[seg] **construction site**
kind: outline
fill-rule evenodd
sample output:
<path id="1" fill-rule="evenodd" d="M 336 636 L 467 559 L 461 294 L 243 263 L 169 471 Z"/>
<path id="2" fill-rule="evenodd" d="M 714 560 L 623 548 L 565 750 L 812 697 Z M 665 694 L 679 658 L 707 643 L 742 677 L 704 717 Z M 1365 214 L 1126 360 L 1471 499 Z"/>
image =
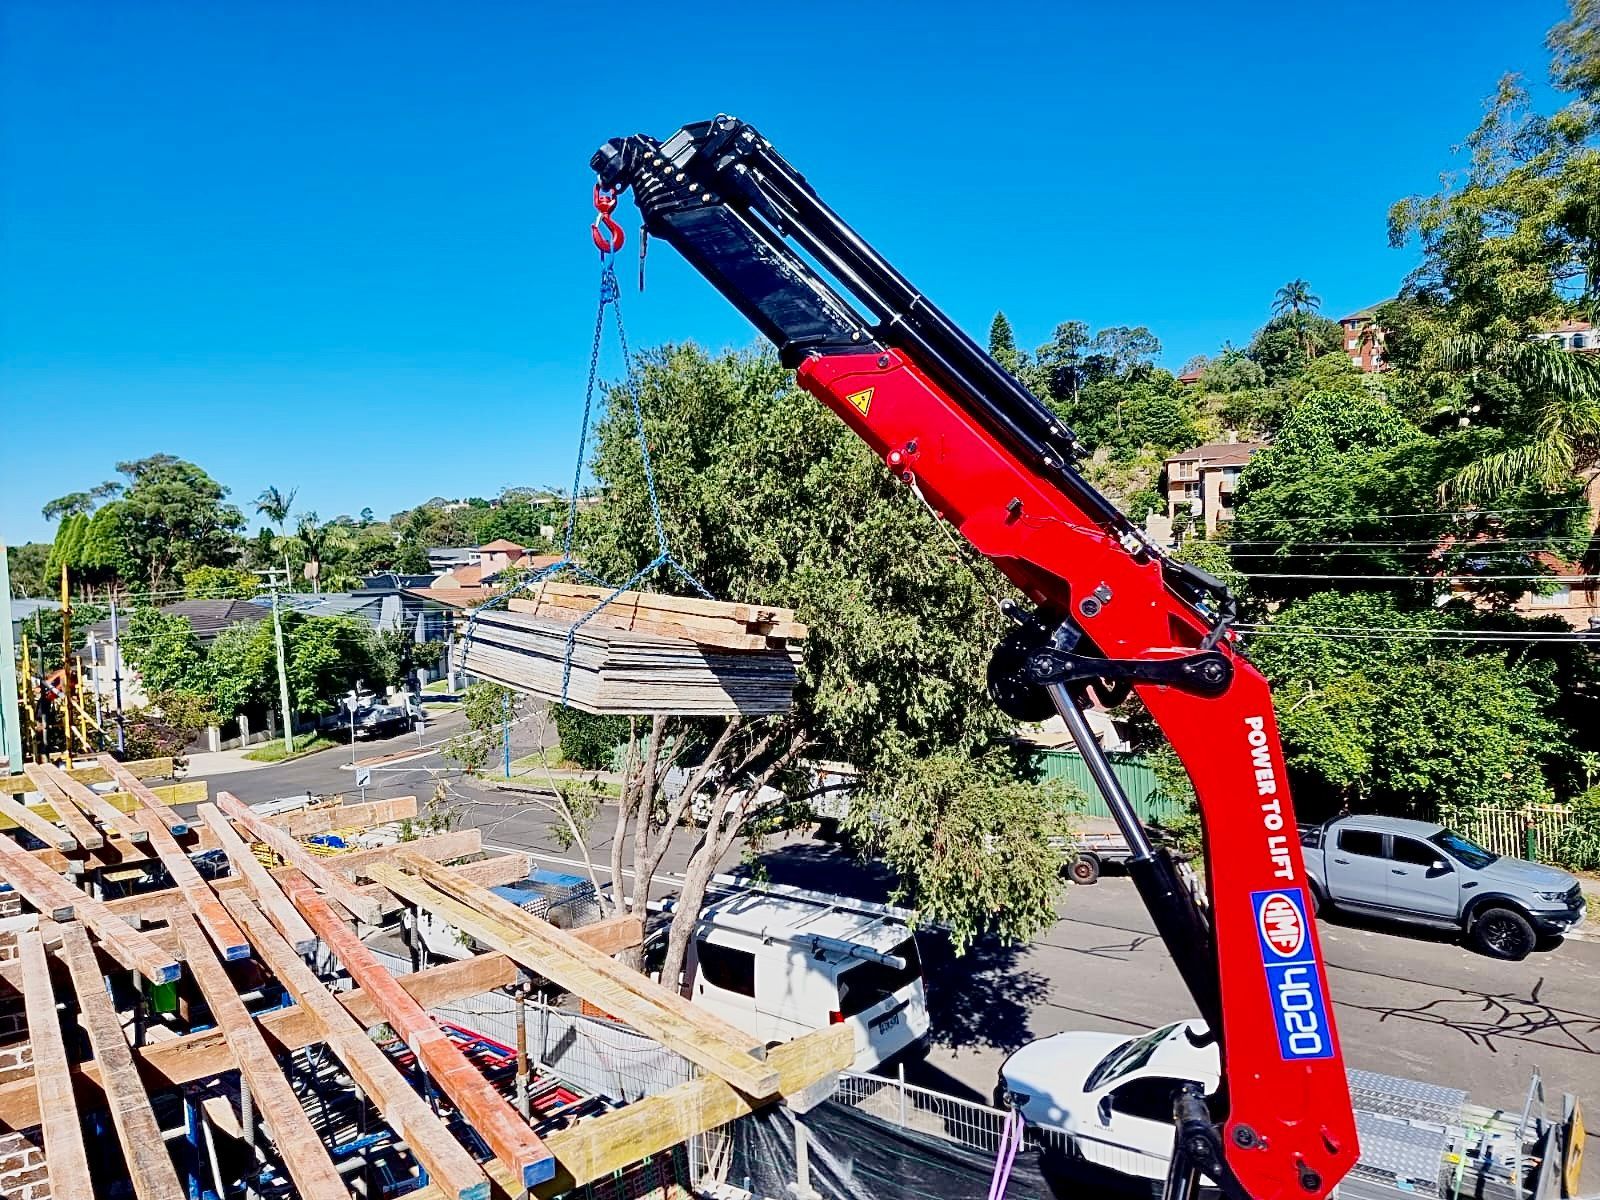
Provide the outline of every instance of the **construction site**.
<path id="1" fill-rule="evenodd" d="M 852 1054 L 848 1029 L 834 1027 L 769 1051 L 614 958 L 640 944 L 638 918 L 603 919 L 570 933 L 502 899 L 491 889 L 531 874 L 525 856 L 483 854 L 477 830 L 434 834 L 334 856 L 318 855 L 303 839 L 336 828 L 352 838 L 417 816 L 414 799 L 318 808 L 262 819 L 225 794 L 198 803 L 198 820 L 179 820 L 169 801 L 195 802 L 204 783 L 150 786 L 143 780 L 171 773 L 170 760 L 117 764 L 110 759 L 69 771 L 37 766 L 4 781 L 0 812 L 11 825 L 0 845 L 9 892 L 4 937 L 7 1039 L 1 1105 L 0 1194 L 20 1200 L 96 1196 L 429 1196 L 678 1194 L 689 1185 L 685 1146 L 764 1106 L 827 1093 Z M 437 1016 L 487 993 L 554 987 L 605 1025 L 618 1022 L 682 1065 L 680 1084 L 628 1103 L 582 1090 L 515 1046 L 494 1043 Z M 453 963 L 397 975 L 361 939 L 404 910 L 437 915 L 487 950 Z M 49 799 L 29 808 L 16 799 L 26 791 Z"/>
<path id="2" fill-rule="evenodd" d="M 279 611 L 289 535 L 258 531 L 267 569 L 197 565 L 190 574 L 272 594 L 241 630 L 206 629 L 141 604 L 133 643 L 145 681 L 187 673 L 140 710 L 148 724 L 188 700 L 239 732 L 269 710 L 282 719 L 280 764 L 304 797 L 189 777 L 183 753 L 140 759 L 124 737 L 122 629 L 112 607 L 113 705 L 75 644 L 67 561 L 60 556 L 59 668 L 1 644 L 0 803 L 0 1200 L 555 1200 L 1059 1200 L 1086 1195 L 1241 1200 L 1549 1200 L 1580 1195 L 1586 1134 L 1573 1059 L 1597 1053 L 1594 1014 L 1541 1005 L 1542 976 L 1515 992 L 1463 970 L 1446 1000 L 1346 1005 L 1353 1023 L 1454 1027 L 1464 1004 L 1517 1014 L 1524 1043 L 1568 1055 L 1547 1092 L 1540 1064 L 1518 1060 L 1518 1095 L 1478 1096 L 1430 1077 L 1440 1053 L 1373 1041 L 1348 1063 L 1334 1014 L 1341 984 L 1402 990 L 1413 970 L 1318 929 L 1336 909 L 1427 927 L 1418 944 L 1505 968 L 1588 935 L 1585 885 L 1537 856 L 1530 799 L 1523 809 L 1526 856 L 1491 851 L 1447 827 L 1452 809 L 1351 812 L 1366 778 L 1345 781 L 1339 808 L 1315 824 L 1297 819 L 1273 684 L 1246 646 L 1259 631 L 1230 575 L 1129 517 L 1083 468 L 1095 456 L 996 338 L 986 352 L 850 227 L 755 127 L 723 114 L 667 134 L 617 136 L 574 164 L 600 265 L 595 337 L 560 554 L 485 537 L 475 560 L 425 577 L 389 571 L 408 626 L 302 625 Z M 927 648 L 914 614 L 938 613 L 951 587 L 886 616 L 909 582 L 884 552 L 887 599 L 827 570 L 855 532 L 844 514 L 803 571 L 827 584 L 784 607 L 759 594 L 717 598 L 671 546 L 657 470 L 677 449 L 647 419 L 619 308 L 620 199 L 638 207 L 641 290 L 647 237 L 673 249 L 775 347 L 788 407 L 814 399 L 865 448 L 881 516 L 912 520 L 925 575 L 952 566 L 977 581 L 970 610 L 997 644 L 959 650 L 961 680 Z M 554 842 L 581 862 L 487 840 L 528 813 L 513 770 L 513 709 L 526 702 L 542 716 L 609 720 L 608 768 L 552 766 L 536 743 Z M 766 879 L 765 839 L 829 820 L 803 793 L 826 777 L 877 901 Z M 1002 1061 L 996 1074 L 943 1092 L 906 1076 L 938 1032 L 928 999 L 966 954 L 991 955 L 963 1012 L 938 1014 Z M 1018 948 L 1045 938 L 1066 880 L 1096 888 L 1106 865 L 1141 914 L 1102 921 L 1054 981 L 1015 969 Z M 1153 1023 L 1135 995 L 1059 1004 L 1061 1026 L 1040 1037 L 1008 984 L 1042 1008 L 1075 977 L 1120 961 L 1156 990 L 1147 944 L 1180 994 Z M 1188 830 L 1147 821 L 1104 741 L 1116 715 L 1163 753 Z M 445 629 L 454 738 L 424 745 L 425 705 L 407 690 L 429 626 Z M 589 497 L 610 527 L 611 577 L 581 543 L 585 473 L 622 443 L 633 490 Z M 1084 785 L 1074 800 L 1039 779 L 1020 732 L 1049 725 L 1073 751 Z M 339 658 L 385 651 L 387 697 L 332 694 Z M 220 717 L 195 690 L 226 651 L 256 672 Z M 763 451 L 678 479 L 682 491 L 712 491 L 765 466 Z M 366 797 L 375 767 L 427 773 L 436 795 Z M 748 557 L 784 558 L 783 502 L 752 518 Z M 179 461 L 162 455 L 117 469 L 159 495 Z M 614 323 L 624 371 L 608 394 L 598 373 L 607 322 Z M 311 512 L 301 532 L 316 607 L 324 530 Z M 406 739 L 393 753 L 358 760 L 359 725 Z M 485 823 L 457 827 L 441 756 Z M 837 883 L 845 850 L 806 843 L 802 856 Z M 675 831 L 694 828 L 681 875 L 659 874 Z M 1511 791 L 1527 748 L 1492 762 L 1492 788 Z M 976 704 L 995 709 L 994 733 L 955 735 Z M 349 737 L 337 767 L 288 760 L 334 748 L 329 732 Z M 891 666 L 860 680 L 841 643 Z M 910 708 L 894 758 L 872 739 Z M 316 721 L 298 748 L 291 690 Z M 608 402 L 610 426 L 591 457 L 593 412 Z M 335 531 L 350 541 L 376 524 L 370 510 Z M 925 974 L 923 942 L 954 948 Z M 616 833 L 585 840 L 602 811 Z M 106 556 L 98 586 L 121 587 Z"/>

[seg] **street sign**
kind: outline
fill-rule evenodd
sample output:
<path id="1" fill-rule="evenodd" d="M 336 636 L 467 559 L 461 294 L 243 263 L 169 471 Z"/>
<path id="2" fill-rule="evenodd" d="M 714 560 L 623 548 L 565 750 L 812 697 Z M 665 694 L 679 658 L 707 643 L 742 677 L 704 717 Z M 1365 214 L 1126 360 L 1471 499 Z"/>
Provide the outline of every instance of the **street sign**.
<path id="1" fill-rule="evenodd" d="M 358 766 L 355 771 L 355 782 L 358 787 L 364 788 L 370 783 L 371 777 L 371 768 Z"/>

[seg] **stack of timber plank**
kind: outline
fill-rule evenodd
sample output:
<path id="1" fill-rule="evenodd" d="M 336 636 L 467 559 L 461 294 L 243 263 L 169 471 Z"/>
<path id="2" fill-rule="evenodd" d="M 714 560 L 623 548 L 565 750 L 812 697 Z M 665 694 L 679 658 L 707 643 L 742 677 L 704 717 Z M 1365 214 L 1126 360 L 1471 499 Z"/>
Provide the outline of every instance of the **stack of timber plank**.
<path id="1" fill-rule="evenodd" d="M 589 712 L 606 714 L 765 715 L 788 711 L 798 676 L 799 644 L 807 632 L 788 609 L 626 591 L 598 610 L 608 593 L 600 589 L 544 583 L 526 597 L 510 599 L 507 611 L 493 610 L 478 614 L 464 662 L 470 673 L 549 699 L 561 700 L 566 677 L 566 703 Z M 566 676 L 569 633 L 573 631 L 570 676 Z"/>

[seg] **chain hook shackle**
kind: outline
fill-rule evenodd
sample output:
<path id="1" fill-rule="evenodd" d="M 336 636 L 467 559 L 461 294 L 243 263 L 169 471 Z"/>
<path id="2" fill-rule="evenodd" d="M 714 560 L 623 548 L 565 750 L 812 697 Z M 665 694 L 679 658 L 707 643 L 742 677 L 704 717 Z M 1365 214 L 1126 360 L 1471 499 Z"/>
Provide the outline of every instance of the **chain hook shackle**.
<path id="1" fill-rule="evenodd" d="M 596 182 L 593 192 L 593 203 L 597 214 L 590 231 L 592 240 L 603 258 L 620 251 L 625 241 L 625 231 L 611 216 L 617 204 L 617 195 Z"/>

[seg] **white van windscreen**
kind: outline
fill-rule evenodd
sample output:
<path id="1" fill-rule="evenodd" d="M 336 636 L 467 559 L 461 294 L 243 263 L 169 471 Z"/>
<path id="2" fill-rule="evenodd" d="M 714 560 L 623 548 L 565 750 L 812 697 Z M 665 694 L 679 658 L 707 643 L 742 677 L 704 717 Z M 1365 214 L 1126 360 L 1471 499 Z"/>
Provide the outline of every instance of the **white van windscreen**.
<path id="1" fill-rule="evenodd" d="M 922 973 L 914 935 L 894 947 L 888 954 L 903 959 L 905 967 L 895 968 L 879 961 L 863 961 L 844 968 L 837 977 L 839 992 L 839 1012 L 844 1018 L 858 1015 L 900 991 L 918 979 Z"/>

